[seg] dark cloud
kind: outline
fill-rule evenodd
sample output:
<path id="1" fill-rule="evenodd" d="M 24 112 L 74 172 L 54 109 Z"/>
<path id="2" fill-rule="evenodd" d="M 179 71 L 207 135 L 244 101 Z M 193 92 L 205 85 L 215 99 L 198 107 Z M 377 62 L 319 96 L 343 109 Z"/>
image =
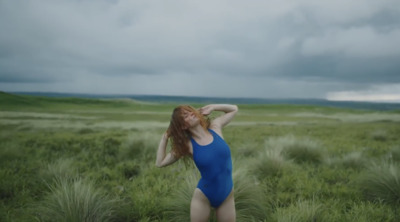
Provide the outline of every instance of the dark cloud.
<path id="1" fill-rule="evenodd" d="M 300 79 L 312 79 L 322 81 L 328 81 L 343 82 L 363 84 L 375 83 L 374 84 L 400 83 L 400 63 L 395 62 L 400 60 L 400 56 L 396 57 L 362 58 L 355 58 L 347 59 L 342 55 L 301 56 L 297 55 L 287 59 L 286 64 L 276 67 L 274 73 L 278 76 L 283 76 L 287 78 Z"/>
<path id="2" fill-rule="evenodd" d="M 239 1 L 222 2 L 206 1 L 198 3 L 176 0 L 166 3 L 160 2 L 156 4 L 146 1 L 110 0 L 90 1 L 15 0 L 0 2 L 0 87 L 4 89 L 15 89 L 22 92 L 29 83 L 29 90 L 34 89 L 36 83 L 38 89 L 57 89 L 61 91 L 88 90 L 95 79 L 97 84 L 106 84 L 109 92 L 169 94 L 178 94 L 187 91 L 194 95 L 202 95 L 205 88 L 210 92 L 210 96 L 242 95 L 258 97 L 264 94 L 289 97 L 293 95 L 306 97 L 316 95 L 323 98 L 328 92 L 373 88 L 377 85 L 400 84 L 400 16 L 400 2 L 393 0 L 375 1 L 371 0 L 355 1 L 340 0 L 327 2 L 314 0 L 290 1 L 259 1 L 250 3 Z M 185 82 L 195 78 L 198 82 L 207 77 L 211 81 L 224 81 L 224 88 L 212 83 L 213 89 L 207 86 L 187 88 Z M 156 84 L 157 79 L 173 89 Z M 397 87 L 393 87 L 394 93 L 398 93 Z"/>

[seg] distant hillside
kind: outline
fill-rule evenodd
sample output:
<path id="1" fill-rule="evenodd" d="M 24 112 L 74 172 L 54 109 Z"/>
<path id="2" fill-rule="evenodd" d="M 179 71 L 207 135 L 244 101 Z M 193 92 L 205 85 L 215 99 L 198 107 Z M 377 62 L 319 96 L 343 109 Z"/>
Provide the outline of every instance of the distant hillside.
<path id="1" fill-rule="evenodd" d="M 11 94 L 0 91 L 0 103 L 2 106 L 7 105 L 22 105 L 26 106 L 35 105 L 36 103 L 34 99 L 31 98 L 33 97 L 22 95 Z"/>
<path id="2" fill-rule="evenodd" d="M 55 108 L 62 109 L 62 107 L 71 107 L 79 105 L 92 106 L 100 106 L 104 107 L 112 105 L 113 106 L 130 106 L 136 102 L 132 100 L 107 100 L 99 98 L 73 97 L 75 96 L 60 96 L 56 97 L 52 96 L 46 96 L 46 94 L 42 94 L 38 95 L 34 94 L 26 94 L 8 93 L 0 91 L 0 109 L 29 108 L 51 107 Z"/>
<path id="3" fill-rule="evenodd" d="M 90 99 L 98 99 L 105 98 L 109 99 L 122 98 L 127 98 L 139 101 L 151 102 L 170 103 L 222 103 L 245 104 L 271 104 L 294 105 L 302 105 L 319 106 L 354 109 L 377 110 L 391 110 L 400 111 L 400 103 L 383 103 L 361 102 L 335 101 L 331 101 L 320 99 L 271 99 L 249 98 L 228 98 L 206 97 L 175 96 L 149 95 L 111 95 L 105 94 L 101 95 L 91 94 L 56 93 L 28 92 L 14 92 L 12 96 L 21 96 L 18 102 L 23 102 L 23 95 L 30 95 L 41 96 L 47 98 L 58 98 L 57 101 L 78 103 L 76 102 L 89 103 L 100 103 L 105 101 L 99 100 L 87 100 Z M 82 100 L 72 99 L 70 98 L 78 98 Z"/>

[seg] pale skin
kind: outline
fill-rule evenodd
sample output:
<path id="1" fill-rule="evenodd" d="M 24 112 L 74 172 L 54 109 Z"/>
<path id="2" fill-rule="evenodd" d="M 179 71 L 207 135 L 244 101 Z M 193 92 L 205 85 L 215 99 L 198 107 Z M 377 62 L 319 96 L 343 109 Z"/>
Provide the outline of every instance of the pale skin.
<path id="1" fill-rule="evenodd" d="M 222 132 L 222 128 L 230 122 L 236 114 L 238 110 L 237 105 L 223 104 L 210 104 L 199 109 L 199 112 L 203 115 L 208 115 L 215 111 L 220 111 L 225 113 L 211 121 L 209 128 L 215 131 L 220 136 L 223 138 Z M 209 220 L 211 209 L 210 203 L 207 198 L 200 189 L 196 188 L 193 194 L 191 202 L 190 211 L 191 222 L 205 222 Z M 192 137 L 198 144 L 203 145 L 210 144 L 213 140 L 213 136 L 199 124 L 199 119 L 191 112 L 184 112 L 183 117 L 188 126 L 186 129 L 190 131 Z M 220 206 L 215 209 L 218 222 L 236 222 L 236 215 L 233 189 L 230 194 Z M 156 164 L 157 167 L 164 167 L 175 163 L 178 159 L 170 152 L 167 153 L 166 149 L 168 141 L 168 137 L 167 133 L 164 133 L 160 141 L 157 153 Z M 189 153 L 193 156 L 193 150 L 191 142 L 188 140 Z"/>

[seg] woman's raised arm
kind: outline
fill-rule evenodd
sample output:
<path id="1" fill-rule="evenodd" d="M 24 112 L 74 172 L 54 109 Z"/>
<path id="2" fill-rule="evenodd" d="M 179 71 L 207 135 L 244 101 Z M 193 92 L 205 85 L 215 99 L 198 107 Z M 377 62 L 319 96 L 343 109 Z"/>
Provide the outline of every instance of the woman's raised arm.
<path id="1" fill-rule="evenodd" d="M 210 112 L 217 111 L 221 111 L 226 113 L 214 119 L 211 123 L 210 129 L 211 128 L 217 129 L 219 130 L 230 122 L 234 117 L 238 111 L 238 109 L 237 105 L 225 104 L 211 104 L 203 107 L 199 110 L 201 114 L 206 115 L 208 115 L 212 113 Z"/>
<path id="2" fill-rule="evenodd" d="M 157 153 L 156 164 L 157 167 L 164 167 L 170 165 L 178 160 L 171 152 L 167 153 L 166 154 L 166 150 L 168 142 L 168 136 L 167 132 L 165 132 L 162 137 L 159 144 Z"/>

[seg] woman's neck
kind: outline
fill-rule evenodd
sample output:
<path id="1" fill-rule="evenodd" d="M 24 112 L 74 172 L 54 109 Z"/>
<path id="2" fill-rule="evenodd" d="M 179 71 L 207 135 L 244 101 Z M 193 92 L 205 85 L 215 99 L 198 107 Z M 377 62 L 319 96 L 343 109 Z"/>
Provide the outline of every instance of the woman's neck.
<path id="1" fill-rule="evenodd" d="M 190 132 L 192 137 L 199 140 L 205 137 L 209 134 L 208 131 L 206 131 L 200 124 L 195 127 L 189 129 Z"/>

